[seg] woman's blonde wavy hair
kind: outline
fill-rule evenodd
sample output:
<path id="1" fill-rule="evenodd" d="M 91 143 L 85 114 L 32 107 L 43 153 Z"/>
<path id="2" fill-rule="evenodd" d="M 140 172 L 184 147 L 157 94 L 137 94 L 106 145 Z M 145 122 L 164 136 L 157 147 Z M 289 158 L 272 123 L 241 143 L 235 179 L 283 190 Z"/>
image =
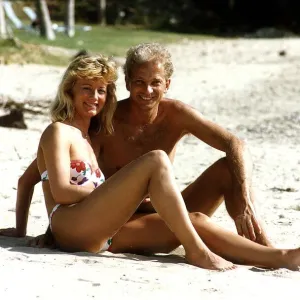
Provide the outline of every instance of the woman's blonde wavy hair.
<path id="1" fill-rule="evenodd" d="M 117 71 L 116 64 L 111 60 L 101 55 L 84 55 L 76 58 L 70 63 L 61 80 L 56 97 L 50 111 L 51 118 L 52 122 L 70 120 L 74 119 L 74 107 L 72 97 L 72 90 L 77 79 L 101 79 L 108 83 L 106 101 L 103 108 L 99 114 L 93 117 L 92 117 L 89 131 L 99 132 L 101 130 L 108 134 L 113 134 L 113 128 L 112 119 L 115 111 L 117 102 L 115 81 L 117 80 Z"/>

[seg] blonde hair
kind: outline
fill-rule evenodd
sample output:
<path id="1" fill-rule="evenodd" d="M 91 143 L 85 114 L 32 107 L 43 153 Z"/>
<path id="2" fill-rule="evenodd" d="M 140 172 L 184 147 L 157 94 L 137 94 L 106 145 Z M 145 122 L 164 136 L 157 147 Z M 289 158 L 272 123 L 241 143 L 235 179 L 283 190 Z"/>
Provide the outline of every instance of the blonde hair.
<path id="1" fill-rule="evenodd" d="M 72 89 L 74 86 L 77 79 L 101 79 L 108 83 L 106 100 L 103 108 L 100 113 L 92 118 L 89 130 L 92 130 L 98 132 L 102 129 L 105 133 L 112 134 L 113 130 L 112 120 L 114 112 L 116 108 L 117 101 L 116 94 L 116 87 L 115 82 L 117 79 L 117 73 L 116 64 L 111 60 L 101 55 L 84 55 L 76 58 L 70 63 L 61 80 L 56 97 L 50 111 L 51 118 L 52 122 L 70 120 L 74 119 L 74 108 L 72 98 Z"/>
<path id="2" fill-rule="evenodd" d="M 173 73 L 174 69 L 170 53 L 165 47 L 158 43 L 143 43 L 132 47 L 127 50 L 126 61 L 123 67 L 126 79 L 130 79 L 131 75 L 132 69 L 135 65 L 140 64 L 151 61 L 160 62 L 164 65 L 165 77 L 167 80 L 170 79 Z"/>

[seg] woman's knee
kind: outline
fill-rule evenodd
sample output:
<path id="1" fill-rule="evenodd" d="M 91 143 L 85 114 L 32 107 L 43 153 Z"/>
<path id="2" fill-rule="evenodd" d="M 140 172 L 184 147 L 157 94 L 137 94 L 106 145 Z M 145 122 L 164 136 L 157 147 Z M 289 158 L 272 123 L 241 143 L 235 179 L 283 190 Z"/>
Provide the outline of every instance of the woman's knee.
<path id="1" fill-rule="evenodd" d="M 199 224 L 200 223 L 207 223 L 211 221 L 211 218 L 208 216 L 200 212 L 192 212 L 194 213 L 189 213 L 190 218 L 192 223 L 195 224 L 195 223 Z"/>
<path id="2" fill-rule="evenodd" d="M 168 156 L 165 151 L 161 150 L 154 150 L 149 152 L 145 155 L 145 159 L 152 164 L 152 166 L 156 169 L 160 167 L 169 167 L 170 165 L 170 160 Z"/>

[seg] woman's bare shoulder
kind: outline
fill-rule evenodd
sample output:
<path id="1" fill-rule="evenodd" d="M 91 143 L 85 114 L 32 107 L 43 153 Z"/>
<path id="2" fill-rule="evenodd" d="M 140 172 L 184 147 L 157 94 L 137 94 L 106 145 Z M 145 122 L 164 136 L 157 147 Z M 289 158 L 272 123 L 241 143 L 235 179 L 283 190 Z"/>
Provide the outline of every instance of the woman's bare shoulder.
<path id="1" fill-rule="evenodd" d="M 70 136 L 71 131 L 70 126 L 65 124 L 61 122 L 54 122 L 49 125 L 46 128 L 42 134 L 41 138 L 41 142 L 47 141 L 63 137 L 68 138 L 66 137 Z"/>

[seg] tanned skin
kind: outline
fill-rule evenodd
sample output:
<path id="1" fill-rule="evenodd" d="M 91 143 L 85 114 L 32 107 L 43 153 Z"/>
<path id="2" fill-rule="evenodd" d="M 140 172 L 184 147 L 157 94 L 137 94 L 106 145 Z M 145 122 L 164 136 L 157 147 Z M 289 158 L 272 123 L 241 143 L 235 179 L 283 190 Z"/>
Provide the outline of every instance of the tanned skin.
<path id="1" fill-rule="evenodd" d="M 251 159 L 244 143 L 232 134 L 216 124 L 208 120 L 192 107 L 180 101 L 163 97 L 170 85 L 171 81 L 165 79 L 162 65 L 158 62 L 149 62 L 134 67 L 131 78 L 126 78 L 126 86 L 130 93 L 130 98 L 118 102 L 114 118 L 114 135 L 110 136 L 100 135 L 93 137 L 94 152 L 99 153 L 99 164 L 108 178 L 113 174 L 131 161 L 152 150 L 160 149 L 165 151 L 173 163 L 177 144 L 184 135 L 191 134 L 213 147 L 224 152 L 226 156 L 212 165 L 182 192 L 187 207 L 190 212 L 202 212 L 210 217 L 224 200 L 229 214 L 235 222 L 239 234 L 263 245 L 271 245 L 258 219 L 253 205 L 254 199 L 251 186 L 251 178 L 252 164 Z M 150 201 L 144 201 L 139 208 L 139 212 L 154 212 Z"/>
<path id="2" fill-rule="evenodd" d="M 158 149 L 166 152 L 172 162 L 173 161 L 178 141 L 187 134 L 192 134 L 200 140 L 215 148 L 224 152 L 225 156 L 216 162 L 206 170 L 192 183 L 181 192 L 189 212 L 200 212 L 208 216 L 212 215 L 224 200 L 228 212 L 234 221 L 239 235 L 243 236 L 262 245 L 271 245 L 256 214 L 254 206 L 254 199 L 251 184 L 252 163 L 246 145 L 231 133 L 214 123 L 208 120 L 199 112 L 190 106 L 178 100 L 165 98 L 165 94 L 170 86 L 171 80 L 166 78 L 162 63 L 155 61 L 150 61 L 134 67 L 131 78 L 126 78 L 126 85 L 130 94 L 129 98 L 118 102 L 117 108 L 114 117 L 114 135 L 108 136 L 100 133 L 91 137 L 93 148 L 98 157 L 100 167 L 107 178 L 129 163 L 147 152 Z M 34 162 L 19 180 L 20 187 L 25 185 L 31 194 L 19 193 L 17 203 L 26 198 L 26 203 L 30 204 L 29 199 L 32 195 L 32 186 L 41 180 L 40 179 Z M 144 201 L 139 207 L 137 213 L 153 213 L 154 211 L 150 201 Z M 17 228 L 5 233 L 14 236 L 19 232 L 26 233 L 23 228 Z M 21 214 L 28 216 L 29 205 L 26 213 Z M 28 222 L 19 221 L 17 223 L 24 224 Z M 22 217 L 17 215 L 17 221 Z"/>

